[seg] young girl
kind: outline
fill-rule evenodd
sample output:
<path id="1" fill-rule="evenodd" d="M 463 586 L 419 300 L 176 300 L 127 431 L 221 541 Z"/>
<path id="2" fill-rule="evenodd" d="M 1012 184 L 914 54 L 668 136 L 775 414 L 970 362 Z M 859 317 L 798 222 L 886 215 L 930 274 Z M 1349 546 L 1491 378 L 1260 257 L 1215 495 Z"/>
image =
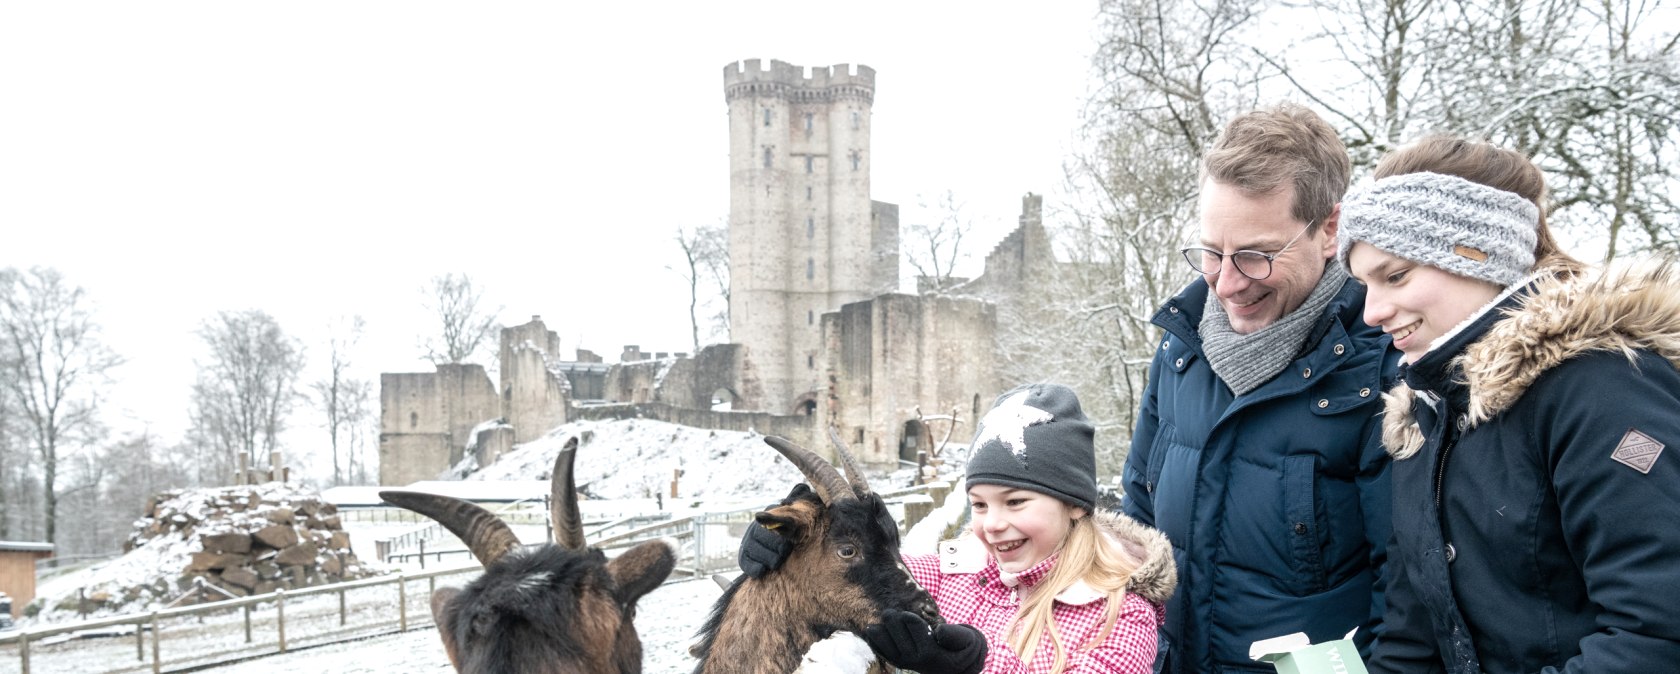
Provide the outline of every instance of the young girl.
<path id="1" fill-rule="evenodd" d="M 1544 222 L 1542 174 L 1523 155 L 1482 143 L 1436 136 L 1403 148 L 1379 163 L 1374 182 L 1343 202 L 1340 259 L 1367 288 L 1365 320 L 1391 334 L 1406 363 L 1385 417 L 1384 442 L 1393 457 L 1394 528 L 1387 612 L 1374 652 L 1409 672 L 1672 672 L 1680 657 L 1680 529 L 1680 459 L 1663 450 L 1680 442 L 1680 277 L 1670 264 L 1648 264 L 1596 275 L 1558 250 Z"/>
<path id="2" fill-rule="evenodd" d="M 1075 394 L 1065 386 L 1035 383 L 1001 395 L 980 425 L 971 446 L 965 481 L 973 513 L 969 535 L 941 544 L 938 555 L 904 555 L 904 562 L 918 583 L 934 597 L 946 624 L 932 630 L 915 614 L 888 610 L 880 625 L 868 628 L 863 637 L 889 663 L 924 674 L 1027 673 L 1093 673 L 1146 674 L 1152 671 L 1162 605 L 1171 596 L 1177 576 L 1165 536 L 1117 513 L 1094 514 L 1097 493 L 1092 426 L 1082 412 Z M 775 545 L 779 536 L 757 537 L 750 532 L 743 544 L 743 570 L 756 576 L 769 571 L 759 561 L 777 557 L 753 552 L 755 541 Z"/>

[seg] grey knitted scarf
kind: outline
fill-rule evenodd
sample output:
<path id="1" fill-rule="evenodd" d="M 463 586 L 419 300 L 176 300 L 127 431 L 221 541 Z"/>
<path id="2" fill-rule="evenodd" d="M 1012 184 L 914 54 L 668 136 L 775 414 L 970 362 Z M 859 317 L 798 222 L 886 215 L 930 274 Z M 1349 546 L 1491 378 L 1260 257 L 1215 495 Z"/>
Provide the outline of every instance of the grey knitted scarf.
<path id="1" fill-rule="evenodd" d="M 1308 334 L 1323 311 L 1342 288 L 1348 276 L 1342 266 L 1331 261 L 1326 267 L 1320 280 L 1300 307 L 1268 326 L 1250 334 L 1237 334 L 1217 297 L 1210 286 L 1199 331 L 1203 341 L 1203 351 L 1214 373 L 1239 396 L 1252 391 L 1273 378 L 1292 362 L 1300 351 Z"/>

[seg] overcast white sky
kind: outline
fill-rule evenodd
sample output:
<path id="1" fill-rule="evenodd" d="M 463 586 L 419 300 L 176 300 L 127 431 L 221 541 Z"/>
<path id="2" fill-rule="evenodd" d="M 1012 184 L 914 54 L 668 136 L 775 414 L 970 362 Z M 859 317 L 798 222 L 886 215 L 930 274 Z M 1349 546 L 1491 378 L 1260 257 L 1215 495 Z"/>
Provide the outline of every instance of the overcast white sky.
<path id="1" fill-rule="evenodd" d="M 974 248 L 980 255 L 1013 226 L 1023 192 L 1055 193 L 1086 88 L 1096 1 L 1037 3 L 915 2 L 635 2 L 81 2 L 73 0 L 0 4 L 0 266 L 53 265 L 90 292 L 110 344 L 127 358 L 108 407 L 129 427 L 143 422 L 168 440 L 182 431 L 199 342 L 195 327 L 218 310 L 261 308 L 307 344 L 314 365 L 324 360 L 325 325 L 336 314 L 361 314 L 368 321 L 359 374 L 428 370 L 415 343 L 430 326 L 417 290 L 431 275 L 470 273 L 510 325 L 539 313 L 561 335 L 566 358 L 580 345 L 614 358 L 627 342 L 652 350 L 689 350 L 685 284 L 665 267 L 679 260 L 671 238 L 678 224 L 719 222 L 727 213 L 727 125 L 721 71 L 732 60 L 770 57 L 806 66 L 861 62 L 878 70 L 874 118 L 873 198 L 900 204 L 913 219 L 916 197 L 951 189 L 985 225 Z"/>

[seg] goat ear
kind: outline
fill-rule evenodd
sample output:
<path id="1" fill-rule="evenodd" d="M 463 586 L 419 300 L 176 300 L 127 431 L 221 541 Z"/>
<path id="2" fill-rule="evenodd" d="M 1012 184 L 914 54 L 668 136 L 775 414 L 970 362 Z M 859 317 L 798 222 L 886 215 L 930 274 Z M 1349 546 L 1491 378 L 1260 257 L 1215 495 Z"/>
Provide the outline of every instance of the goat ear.
<path id="1" fill-rule="evenodd" d="M 633 603 L 641 597 L 659 586 L 673 571 L 676 560 L 675 548 L 668 540 L 658 540 L 641 543 L 608 562 L 606 568 L 617 586 L 620 599 L 625 603 Z"/>
<path id="2" fill-rule="evenodd" d="M 815 519 L 817 505 L 808 501 L 800 500 L 788 505 L 780 505 L 756 514 L 755 519 L 760 525 L 794 544 L 802 541 Z"/>
<path id="3" fill-rule="evenodd" d="M 459 671 L 461 665 L 454 633 L 450 603 L 460 592 L 459 588 L 448 587 L 436 590 L 431 596 L 431 608 L 432 614 L 447 655 L 452 665 Z"/>

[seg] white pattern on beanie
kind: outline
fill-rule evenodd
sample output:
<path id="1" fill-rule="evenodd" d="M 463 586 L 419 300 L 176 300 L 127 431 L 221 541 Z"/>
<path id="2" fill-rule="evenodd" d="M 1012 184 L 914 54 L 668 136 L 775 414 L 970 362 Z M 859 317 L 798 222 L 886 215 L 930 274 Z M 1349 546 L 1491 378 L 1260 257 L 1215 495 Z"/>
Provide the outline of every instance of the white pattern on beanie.
<path id="1" fill-rule="evenodd" d="M 1012 451 L 1018 459 L 1024 461 L 1026 427 L 1048 422 L 1054 418 L 1051 413 L 1026 404 L 1031 391 L 1023 390 L 1000 401 L 983 417 L 972 444 L 977 446 L 991 440 L 996 440 Z"/>
<path id="2" fill-rule="evenodd" d="M 1522 196 L 1455 176 L 1421 172 L 1386 177 L 1354 190 L 1343 200 L 1338 246 L 1338 262 L 1347 269 L 1347 253 L 1354 243 L 1363 242 L 1396 256 L 1503 287 L 1521 282 L 1535 262 L 1533 251 L 1538 239 L 1539 207 Z"/>
<path id="3" fill-rule="evenodd" d="M 1032 491 L 1053 496 L 1070 505 L 1091 510 L 1097 499 L 1094 434 L 1095 428 L 1081 410 L 1077 396 L 1069 387 L 1056 384 L 1043 383 L 1020 386 L 1000 395 L 977 429 L 965 470 L 965 482 L 968 487 L 985 484 Z"/>

